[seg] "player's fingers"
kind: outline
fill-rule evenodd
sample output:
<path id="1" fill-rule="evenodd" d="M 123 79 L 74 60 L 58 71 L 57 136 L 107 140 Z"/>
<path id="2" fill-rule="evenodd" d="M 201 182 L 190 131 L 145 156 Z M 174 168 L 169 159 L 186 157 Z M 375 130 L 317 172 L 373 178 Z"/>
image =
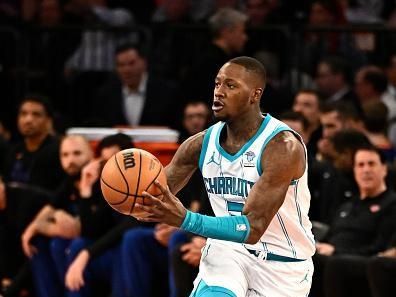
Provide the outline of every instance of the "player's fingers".
<path id="1" fill-rule="evenodd" d="M 162 208 L 158 207 L 152 205 L 148 206 L 136 203 L 135 205 L 135 209 L 140 210 L 141 210 L 150 214 L 158 217 L 162 217 L 164 213 Z"/>
<path id="2" fill-rule="evenodd" d="M 157 218 L 146 216 L 148 217 L 141 217 L 137 218 L 138 221 L 145 222 L 157 222 L 161 221 Z"/>
<path id="3" fill-rule="evenodd" d="M 146 198 L 150 200 L 151 200 L 151 204 L 158 205 L 156 204 L 161 204 L 161 200 L 158 198 L 145 191 L 142 192 L 142 197 L 143 195 L 145 199 Z"/>
<path id="4" fill-rule="evenodd" d="M 174 198 L 174 196 L 172 194 L 168 185 L 163 185 L 157 180 L 154 182 L 156 186 L 160 189 L 164 197 L 166 197 L 171 200 L 175 199 Z"/>
<path id="5" fill-rule="evenodd" d="M 167 193 L 167 187 L 166 187 L 163 185 L 157 180 L 155 180 L 154 184 L 157 186 L 164 195 Z"/>

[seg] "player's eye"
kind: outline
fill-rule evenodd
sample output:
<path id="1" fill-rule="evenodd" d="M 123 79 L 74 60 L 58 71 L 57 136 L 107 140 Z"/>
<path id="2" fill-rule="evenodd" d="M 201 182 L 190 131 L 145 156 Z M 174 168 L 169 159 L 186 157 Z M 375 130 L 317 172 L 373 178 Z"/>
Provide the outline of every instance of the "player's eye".
<path id="1" fill-rule="evenodd" d="M 234 89 L 235 87 L 235 85 L 231 84 L 226 85 L 229 87 L 227 88 Z"/>

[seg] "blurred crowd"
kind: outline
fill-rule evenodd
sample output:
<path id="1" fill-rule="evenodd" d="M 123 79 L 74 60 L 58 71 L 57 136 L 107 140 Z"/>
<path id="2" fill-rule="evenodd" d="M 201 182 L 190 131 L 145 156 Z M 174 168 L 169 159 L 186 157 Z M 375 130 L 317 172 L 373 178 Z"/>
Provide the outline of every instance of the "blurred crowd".
<path id="1" fill-rule="evenodd" d="M 69 127 L 105 127 L 166 126 L 179 131 L 179 143 L 212 124 L 210 108 L 213 97 L 214 79 L 219 68 L 231 58 L 241 55 L 254 56 L 267 68 L 267 81 L 261 104 L 262 111 L 278 117 L 301 135 L 307 147 L 311 201 L 310 215 L 317 244 L 311 297 L 332 296 L 395 296 L 396 287 L 392 280 L 396 275 L 396 57 L 396 1 L 368 0 L 150 0 L 142 1 L 107 0 L 0 0 L 0 86 L 1 91 L 0 129 L 0 296 L 135 296 L 189 296 L 205 239 L 162 224 L 145 224 L 116 213 L 105 203 L 100 190 L 99 177 L 104 162 L 117 151 L 134 146 L 133 139 L 121 133 L 103 138 L 95 148 L 83 137 L 65 133 Z M 180 195 L 187 208 L 207 214 L 212 213 L 198 171 Z"/>

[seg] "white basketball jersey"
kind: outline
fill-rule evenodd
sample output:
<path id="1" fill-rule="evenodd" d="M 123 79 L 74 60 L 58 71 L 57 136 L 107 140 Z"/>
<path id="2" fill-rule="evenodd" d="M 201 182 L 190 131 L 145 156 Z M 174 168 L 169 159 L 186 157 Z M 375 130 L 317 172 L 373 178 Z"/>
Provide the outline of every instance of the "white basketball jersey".
<path id="1" fill-rule="evenodd" d="M 220 146 L 219 137 L 225 123 L 219 122 L 208 129 L 204 137 L 199 163 L 210 202 L 216 216 L 240 216 L 251 189 L 262 174 L 261 161 L 262 154 L 267 143 L 277 134 L 282 131 L 292 131 L 301 139 L 298 134 L 282 122 L 266 114 L 265 118 L 255 135 L 234 155 L 229 154 Z M 308 212 L 310 204 L 310 194 L 307 183 L 307 166 L 301 179 L 291 181 L 284 202 L 276 214 L 258 243 L 254 245 L 243 244 L 246 248 L 260 250 L 298 259 L 306 259 L 312 256 L 315 250 L 314 239 L 311 229 L 311 223 L 308 217 Z M 239 243 L 221 241 L 223 244 L 234 245 Z"/>

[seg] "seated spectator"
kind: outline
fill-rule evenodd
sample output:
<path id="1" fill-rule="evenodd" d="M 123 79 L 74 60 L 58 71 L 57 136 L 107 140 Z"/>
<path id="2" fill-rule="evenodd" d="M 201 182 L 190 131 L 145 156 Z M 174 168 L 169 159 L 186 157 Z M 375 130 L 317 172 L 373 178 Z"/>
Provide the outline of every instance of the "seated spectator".
<path id="1" fill-rule="evenodd" d="M 7 296 L 16 296 L 20 292 L 22 288 L 26 289 L 28 285 L 26 281 L 29 275 L 28 265 L 25 265 L 20 240 L 22 233 L 38 212 L 45 204 L 49 203 L 51 196 L 49 192 L 35 186 L 13 182 L 5 183 L 0 177 L 0 283 L 1 281 L 0 294 Z"/>
<path id="2" fill-rule="evenodd" d="M 91 160 L 93 156 L 90 145 L 82 136 L 75 135 L 65 136 L 61 143 L 59 154 L 62 166 L 67 175 L 55 198 L 50 203 L 45 205 L 25 229 L 22 235 L 22 247 L 26 256 L 31 259 L 31 267 L 36 290 L 38 296 L 61 296 L 63 291 L 63 285 L 64 274 L 61 270 L 57 270 L 55 263 L 63 261 L 64 256 L 55 251 L 60 250 L 64 253 L 68 242 L 81 234 L 81 224 L 78 211 L 79 184 L 81 169 Z"/>
<path id="3" fill-rule="evenodd" d="M 120 261 L 121 259 L 117 242 L 121 240 L 123 229 L 130 228 L 136 225 L 141 225 L 134 218 L 127 218 L 113 211 L 106 202 L 101 193 L 99 179 L 100 171 L 103 165 L 108 159 L 121 150 L 133 147 L 132 141 L 130 137 L 124 134 L 115 134 L 103 138 L 99 143 L 97 149 L 97 158 L 84 167 L 81 174 L 81 181 L 79 191 L 81 199 L 80 198 L 79 208 L 81 224 L 81 236 L 71 241 L 68 247 L 68 252 L 65 259 L 64 266 L 60 266 L 59 269 L 64 269 L 64 280 L 67 291 L 66 296 L 88 296 L 100 294 L 95 288 L 100 282 L 112 287 L 112 296 L 122 296 Z M 128 224 L 124 224 L 128 220 Z"/>
<path id="4" fill-rule="evenodd" d="M 295 96 L 292 108 L 295 112 L 299 112 L 302 113 L 308 123 L 308 125 L 305 131 L 306 137 L 310 140 L 306 143 L 308 151 L 311 155 L 315 156 L 317 151 L 317 143 L 321 137 L 322 133 L 320 122 L 320 111 L 321 99 L 318 93 L 312 90 L 300 90 Z"/>
<path id="5" fill-rule="evenodd" d="M 391 165 L 394 163 L 396 156 L 396 151 L 390 140 L 387 135 L 388 123 L 388 108 L 383 102 L 379 101 L 377 102 L 370 102 L 366 104 L 363 108 L 364 116 L 364 122 L 366 133 L 372 144 L 382 151 L 386 158 L 387 163 Z"/>
<path id="6" fill-rule="evenodd" d="M 396 102 L 394 96 L 388 96 L 386 92 L 388 84 L 387 78 L 384 72 L 379 67 L 372 65 L 368 65 L 370 66 L 365 66 L 359 69 L 355 76 L 355 91 L 362 107 L 370 102 L 376 102 L 381 101 L 387 106 L 388 110 L 388 119 L 392 118 L 396 113 Z"/>
<path id="7" fill-rule="evenodd" d="M 18 129 L 23 139 L 15 145 L 11 150 L 11 154 L 8 160 L 6 171 L 5 181 L 12 181 L 30 184 L 42 187 L 48 190 L 53 191 L 59 187 L 60 181 L 65 177 L 59 161 L 59 141 L 57 137 L 53 135 L 52 126 L 52 108 L 45 97 L 33 95 L 28 95 L 22 101 L 19 106 L 17 121 Z"/>
<path id="8" fill-rule="evenodd" d="M 209 123 L 210 113 L 209 109 L 205 102 L 200 101 L 188 102 L 184 108 L 182 123 L 182 129 L 179 138 L 179 144 L 185 140 L 189 137 L 207 128 Z"/>
<path id="9" fill-rule="evenodd" d="M 353 80 L 352 75 L 352 70 L 347 60 L 339 56 L 327 56 L 320 60 L 316 68 L 316 78 L 315 78 L 319 93 L 322 95 L 325 102 L 335 102 L 337 101 L 348 102 L 354 106 L 359 112 L 361 108 L 357 96 L 351 86 Z"/>
<path id="10" fill-rule="evenodd" d="M 320 109 L 320 120 L 322 127 L 322 138 L 318 142 L 318 150 L 317 159 L 322 160 L 330 160 L 334 159 L 335 152 L 331 145 L 331 138 L 339 131 L 346 129 L 354 129 L 358 131 L 364 131 L 364 126 L 362 118 L 358 111 L 351 104 L 343 102 L 335 102 L 331 103 L 327 103 L 322 105 Z"/>
<path id="11" fill-rule="evenodd" d="M 388 239 L 392 234 L 389 226 L 393 224 L 395 217 L 396 194 L 386 186 L 385 179 L 387 172 L 387 168 L 384 157 L 381 152 L 372 146 L 358 148 L 354 156 L 354 176 L 359 189 L 359 194 L 349 201 L 342 204 L 336 213 L 330 226 L 329 232 L 323 241 L 316 244 L 317 254 L 313 257 L 315 268 L 311 292 L 311 296 L 324 296 L 323 292 L 331 291 L 331 287 L 322 287 L 322 284 L 333 284 L 329 281 L 326 281 L 327 271 L 327 264 L 331 262 L 332 257 L 338 255 L 353 255 L 368 256 L 373 255 L 385 249 Z M 345 271 L 345 266 L 339 267 L 338 273 Z"/>
<path id="12" fill-rule="evenodd" d="M 348 201 L 359 192 L 353 176 L 353 157 L 357 149 L 363 146 L 371 145 L 368 138 L 361 132 L 350 129 L 338 132 L 330 139 L 330 144 L 334 151 L 334 158 L 330 161 L 312 161 L 310 170 L 309 185 L 311 192 L 311 204 L 309 213 L 311 220 L 318 221 L 329 225 L 332 221 L 336 211 L 341 204 Z"/>
<path id="13" fill-rule="evenodd" d="M 177 127 L 175 115 L 180 111 L 180 102 L 178 102 L 178 90 L 175 84 L 167 80 L 156 77 L 148 71 L 147 58 L 143 49 L 129 44 L 125 44 L 117 49 L 115 57 L 116 63 L 116 71 L 117 77 L 112 78 L 103 86 L 98 90 L 95 103 L 92 107 L 91 121 L 98 125 L 108 126 L 123 125 L 135 126 L 138 125 L 158 125 Z"/>

